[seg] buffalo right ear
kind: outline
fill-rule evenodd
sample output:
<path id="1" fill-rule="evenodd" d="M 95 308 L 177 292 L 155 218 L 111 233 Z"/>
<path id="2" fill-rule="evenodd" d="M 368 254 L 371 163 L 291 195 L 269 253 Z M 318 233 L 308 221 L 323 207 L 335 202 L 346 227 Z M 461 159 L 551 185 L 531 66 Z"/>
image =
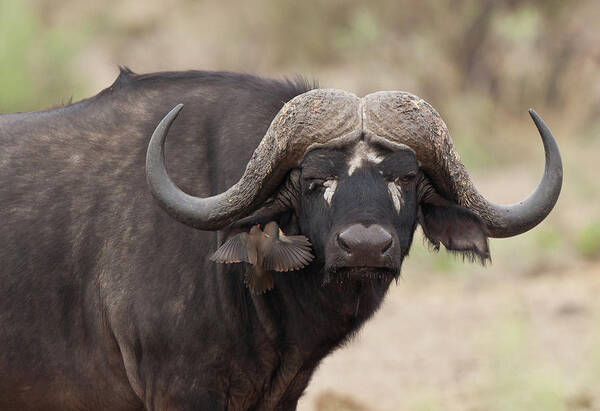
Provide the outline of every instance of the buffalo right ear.
<path id="1" fill-rule="evenodd" d="M 459 253 L 471 260 L 478 259 L 483 264 L 490 259 L 487 231 L 484 223 L 481 218 L 466 208 L 451 204 L 437 204 L 425 203 L 420 205 L 419 216 L 419 222 L 426 237 L 437 251 L 441 242 L 447 250 Z"/>
<path id="2" fill-rule="evenodd" d="M 477 259 L 484 265 L 490 258 L 487 228 L 483 220 L 477 215 L 468 209 L 447 200 L 436 191 L 424 173 L 419 173 L 417 184 L 418 201 L 419 205 L 418 212 L 418 220 L 427 239 L 436 251 L 440 248 L 440 242 L 449 251 L 458 253 L 472 261 Z"/>
<path id="3" fill-rule="evenodd" d="M 418 220 L 427 239 L 436 251 L 440 248 L 440 243 L 444 245 L 447 250 L 458 253 L 472 261 L 477 259 L 483 264 L 490 259 L 487 228 L 484 222 L 478 215 L 467 209 L 447 200 L 436 191 L 424 173 L 418 175 L 417 188 L 419 206 L 418 211 Z"/>

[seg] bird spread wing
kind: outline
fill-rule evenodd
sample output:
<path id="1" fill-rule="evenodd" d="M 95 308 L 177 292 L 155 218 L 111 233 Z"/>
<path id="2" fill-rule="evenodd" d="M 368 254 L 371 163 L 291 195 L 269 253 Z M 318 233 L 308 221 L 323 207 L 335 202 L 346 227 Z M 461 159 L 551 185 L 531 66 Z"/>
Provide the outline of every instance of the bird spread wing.
<path id="1" fill-rule="evenodd" d="M 300 269 L 309 264 L 314 258 L 311 252 L 311 244 L 307 237 L 301 235 L 291 236 L 286 236 L 280 233 L 279 241 L 278 239 L 270 251 L 264 256 L 263 265 L 266 270 L 283 271 L 290 271 Z"/>
<path id="2" fill-rule="evenodd" d="M 226 263 L 251 262 L 248 250 L 248 233 L 240 233 L 229 239 L 217 249 L 210 259 L 218 263 Z M 254 261 L 256 261 L 256 257 L 254 254 Z"/>

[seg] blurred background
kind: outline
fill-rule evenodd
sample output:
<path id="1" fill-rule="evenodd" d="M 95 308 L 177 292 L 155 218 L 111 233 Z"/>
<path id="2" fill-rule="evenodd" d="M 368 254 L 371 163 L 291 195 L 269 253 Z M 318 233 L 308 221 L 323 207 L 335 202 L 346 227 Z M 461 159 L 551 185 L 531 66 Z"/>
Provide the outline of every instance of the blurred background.
<path id="1" fill-rule="evenodd" d="M 122 64 L 137 72 L 196 69 L 242 71 L 275 77 L 302 75 L 326 87 L 347 89 L 360 95 L 379 90 L 405 90 L 425 98 L 441 113 L 465 162 L 480 190 L 494 202 L 509 203 L 523 199 L 534 187 L 543 171 L 543 149 L 526 110 L 533 106 L 553 130 L 563 154 L 565 180 L 561 197 L 550 217 L 529 233 L 510 239 L 491 241 L 493 264 L 487 267 L 470 264 L 445 253 L 430 253 L 418 234 L 398 285 L 392 287 L 383 307 L 352 342 L 326 359 L 317 372 L 299 406 L 301 411 L 323 410 L 600 410 L 600 25 L 600 4 L 597 0 L 559 1 L 525 0 L 383 0 L 375 2 L 328 0 L 281 1 L 277 0 L 159 1 L 0 0 L 0 112 L 37 110 L 65 104 L 94 95 L 114 81 Z"/>

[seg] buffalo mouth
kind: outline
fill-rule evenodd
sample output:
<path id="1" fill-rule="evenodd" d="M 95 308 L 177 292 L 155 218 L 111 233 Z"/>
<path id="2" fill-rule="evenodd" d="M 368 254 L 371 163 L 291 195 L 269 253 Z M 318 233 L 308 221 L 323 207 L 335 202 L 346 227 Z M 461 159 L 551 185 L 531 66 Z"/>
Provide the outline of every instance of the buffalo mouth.
<path id="1" fill-rule="evenodd" d="M 395 279 L 398 279 L 400 275 L 400 269 L 391 267 L 331 267 L 325 271 L 323 285 L 334 284 L 341 284 L 349 282 L 375 282 L 388 283 Z"/>

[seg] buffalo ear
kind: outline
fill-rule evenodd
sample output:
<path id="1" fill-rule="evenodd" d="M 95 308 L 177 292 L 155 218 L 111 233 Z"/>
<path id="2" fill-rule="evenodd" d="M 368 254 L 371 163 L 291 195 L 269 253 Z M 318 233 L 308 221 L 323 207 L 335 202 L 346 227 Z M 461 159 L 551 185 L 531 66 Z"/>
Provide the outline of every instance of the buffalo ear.
<path id="1" fill-rule="evenodd" d="M 237 221 L 231 225 L 231 228 L 235 230 L 247 230 L 251 227 L 258 224 L 264 227 L 268 222 L 275 221 L 283 229 L 285 228 L 286 233 L 293 235 L 300 233 L 299 227 L 297 223 L 297 217 L 294 209 L 283 210 L 275 210 L 268 208 L 261 208 L 251 215 Z"/>
<path id="2" fill-rule="evenodd" d="M 248 216 L 238 220 L 231 225 L 232 228 L 241 228 L 246 229 L 258 224 L 262 226 L 266 225 L 269 221 L 275 221 L 279 222 L 281 218 L 285 216 L 285 214 L 289 213 L 289 210 L 281 209 L 274 207 L 269 206 L 271 205 L 267 205 L 260 208 L 253 213 Z"/>
<path id="3" fill-rule="evenodd" d="M 484 223 L 481 218 L 469 210 L 446 201 L 436 201 L 431 203 L 429 202 L 421 203 L 419 211 L 419 222 L 425 235 L 435 250 L 438 250 L 441 242 L 447 250 L 461 254 L 472 261 L 477 259 L 483 264 L 490 259 L 487 231 Z"/>
<path id="4" fill-rule="evenodd" d="M 258 224 L 264 225 L 270 221 L 278 221 L 280 226 L 285 226 L 294 216 L 298 207 L 300 192 L 300 169 L 293 169 L 288 174 L 284 182 L 278 188 L 274 194 L 258 209 L 248 216 L 241 219 L 232 224 L 232 228 L 249 227 Z"/>

